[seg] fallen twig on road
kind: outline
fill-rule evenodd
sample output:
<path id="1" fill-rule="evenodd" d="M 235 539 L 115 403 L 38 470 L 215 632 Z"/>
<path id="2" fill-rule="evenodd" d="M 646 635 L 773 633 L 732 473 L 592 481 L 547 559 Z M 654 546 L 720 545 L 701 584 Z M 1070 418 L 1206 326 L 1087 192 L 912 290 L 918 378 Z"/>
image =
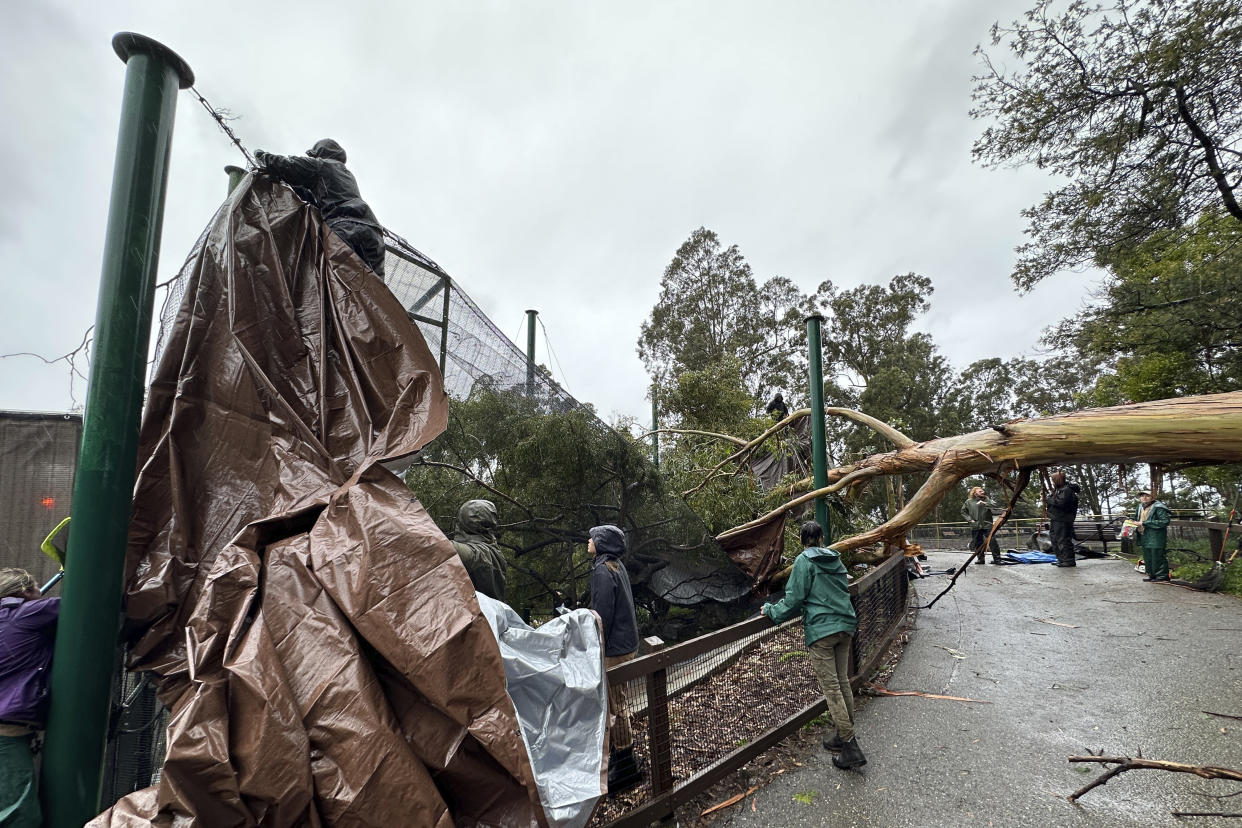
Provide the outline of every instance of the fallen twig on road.
<path id="1" fill-rule="evenodd" d="M 1074 629 L 1080 628 L 1079 626 L 1065 623 L 1057 622 L 1050 620 L 1036 618 L 1035 621 L 1042 623 Z"/>
<path id="2" fill-rule="evenodd" d="M 1180 817 L 1213 817 L 1236 818 L 1242 818 L 1242 813 L 1210 812 L 1196 812 L 1174 811 L 1170 815 Z"/>
<path id="3" fill-rule="evenodd" d="M 740 793 L 702 811 L 700 817 L 706 816 L 714 812 L 728 807 L 741 801 L 746 797 L 756 792 L 760 786 L 753 786 L 743 793 Z"/>
<path id="4" fill-rule="evenodd" d="M 1242 716 L 1229 714 L 1222 714 L 1204 710 L 1205 711 L 1200 711 L 1208 715 L 1220 717 L 1229 719 L 1238 720 L 1242 720 Z"/>
<path id="5" fill-rule="evenodd" d="M 1140 755 L 1135 757 L 1115 756 L 1104 756 L 1102 749 L 1100 755 L 1075 756 L 1067 757 L 1070 763 L 1094 763 L 1115 766 L 1066 798 L 1070 802 L 1074 802 L 1091 790 L 1106 783 L 1114 777 L 1127 771 L 1138 769 L 1149 769 L 1188 773 L 1207 779 L 1224 779 L 1242 782 L 1242 770 L 1221 767 L 1193 765 L 1169 761 L 1146 759 Z"/>
<path id="6" fill-rule="evenodd" d="M 866 688 L 877 695 L 884 696 L 915 696 L 933 699 L 948 700 L 975 703 L 992 703 L 989 701 L 969 698 L 938 694 L 934 694 L 917 691 L 898 691 L 892 690 L 873 684 L 867 684 Z"/>

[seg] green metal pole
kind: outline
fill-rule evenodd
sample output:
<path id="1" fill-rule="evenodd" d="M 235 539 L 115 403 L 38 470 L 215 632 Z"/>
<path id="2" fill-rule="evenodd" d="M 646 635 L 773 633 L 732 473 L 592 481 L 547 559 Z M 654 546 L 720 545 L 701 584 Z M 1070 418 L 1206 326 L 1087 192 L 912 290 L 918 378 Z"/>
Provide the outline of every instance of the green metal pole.
<path id="1" fill-rule="evenodd" d="M 533 309 L 527 309 L 527 376 L 526 380 L 528 396 L 533 396 L 534 392 L 535 368 L 535 328 L 538 311 Z"/>
<path id="2" fill-rule="evenodd" d="M 815 490 L 827 486 L 827 463 L 825 429 L 825 410 L 823 394 L 821 326 L 824 319 L 823 315 L 815 314 L 806 318 L 809 356 L 809 376 L 812 428 L 812 451 L 814 484 Z M 815 499 L 815 510 L 816 520 L 823 527 L 826 545 L 832 542 L 832 535 L 829 510 L 825 497 Z"/>
<path id="3" fill-rule="evenodd" d="M 138 432 L 177 90 L 193 84 L 193 74 L 186 62 L 157 41 L 132 33 L 119 33 L 113 40 L 114 50 L 127 65 L 95 328 L 95 341 L 73 497 L 72 550 L 67 562 L 51 677 L 51 702 L 42 772 L 44 824 L 50 828 L 78 828 L 101 811 L 101 786 L 122 603 L 123 573 L 134 486 Z"/>
<path id="4" fill-rule="evenodd" d="M 244 168 L 234 165 L 226 165 L 224 170 L 228 176 L 228 193 L 232 193 L 235 188 L 239 185 L 244 178 L 247 172 Z"/>
<path id="5" fill-rule="evenodd" d="M 658 394 L 657 385 L 653 383 L 651 392 L 652 404 L 652 439 L 653 461 L 656 468 L 658 469 L 660 460 L 659 439 L 659 421 Z"/>

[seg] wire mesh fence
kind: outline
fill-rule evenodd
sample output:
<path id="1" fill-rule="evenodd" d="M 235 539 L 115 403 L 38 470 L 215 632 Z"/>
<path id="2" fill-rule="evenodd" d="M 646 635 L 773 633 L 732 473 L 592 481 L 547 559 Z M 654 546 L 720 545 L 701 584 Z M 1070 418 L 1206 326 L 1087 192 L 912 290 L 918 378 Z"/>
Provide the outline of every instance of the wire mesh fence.
<path id="1" fill-rule="evenodd" d="M 39 584 L 46 583 L 59 568 L 52 559 L 39 553 L 41 542 L 71 510 L 73 483 L 83 419 L 75 414 L 19 412 L 1 412 L 0 417 L 0 497 L 5 505 L 5 519 L 0 530 L 0 566 L 28 569 Z"/>

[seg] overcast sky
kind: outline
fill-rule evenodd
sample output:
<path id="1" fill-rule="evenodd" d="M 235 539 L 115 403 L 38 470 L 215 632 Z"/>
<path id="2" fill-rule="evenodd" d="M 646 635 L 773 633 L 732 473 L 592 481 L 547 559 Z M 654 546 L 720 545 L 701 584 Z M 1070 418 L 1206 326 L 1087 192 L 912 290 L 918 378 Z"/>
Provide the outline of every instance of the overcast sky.
<path id="1" fill-rule="evenodd" d="M 0 136 L 6 191 L 0 202 L 0 258 L 6 297 L 0 308 L 0 355 L 24 350 L 52 357 L 74 349 L 94 317 L 124 69 L 109 44 L 114 32 L 130 29 L 159 39 L 188 60 L 207 99 L 243 117 L 233 126 L 249 148 L 296 154 L 323 136 L 341 141 L 365 196 L 382 222 L 439 262 L 510 337 L 520 340 L 525 308 L 539 309 L 561 367 L 539 353 L 572 393 L 604 414 L 648 417 L 647 379 L 634 349 L 640 327 L 658 297 L 660 275 L 682 240 L 702 225 L 739 247 L 760 281 L 782 274 L 809 293 L 825 278 L 847 287 L 913 270 L 932 278 L 936 291 L 924 327 L 958 369 L 981 357 L 1028 354 L 1043 328 L 1077 309 L 1091 282 L 1084 274 L 1065 274 L 1020 297 L 1007 280 L 1024 223 L 1018 213 L 1052 185 L 1037 171 L 989 171 L 971 165 L 968 149 L 983 125 L 968 119 L 974 50 L 994 20 L 1016 18 L 1032 1 L 844 2 L 576 2 L 234 3 L 8 1 L 0 34 L 0 103 L 7 125 Z M 179 96 L 159 279 L 173 276 L 227 191 L 223 166 L 243 161 L 188 92 Z M 0 360 L 0 409 L 65 410 L 71 405 L 68 370 L 26 356 Z"/>

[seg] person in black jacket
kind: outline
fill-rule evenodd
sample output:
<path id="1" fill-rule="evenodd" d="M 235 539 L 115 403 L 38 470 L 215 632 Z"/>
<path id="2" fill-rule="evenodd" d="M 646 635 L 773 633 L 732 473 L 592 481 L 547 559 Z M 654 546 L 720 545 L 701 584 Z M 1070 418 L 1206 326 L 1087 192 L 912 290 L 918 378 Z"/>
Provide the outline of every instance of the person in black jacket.
<path id="1" fill-rule="evenodd" d="M 264 170 L 294 187 L 299 196 L 317 206 L 329 227 L 383 280 L 385 250 L 381 225 L 368 204 L 362 199 L 355 177 L 345 166 L 346 154 L 343 148 L 333 139 L 322 139 L 306 152 L 306 157 L 273 155 L 260 150 L 255 153 L 256 160 Z"/>
<path id="2" fill-rule="evenodd" d="M 591 607 L 600 617 L 604 635 L 604 663 L 606 669 L 633 659 L 639 644 L 636 616 L 628 572 L 620 558 L 625 552 L 626 544 L 624 531 L 614 525 L 604 525 L 590 528 L 588 550 L 594 557 L 590 581 Z M 609 759 L 608 786 L 610 795 L 634 787 L 642 781 L 642 771 L 633 755 L 633 737 L 623 684 L 608 686 L 608 699 L 611 748 Z"/>
<path id="3" fill-rule="evenodd" d="M 1050 534 L 1053 553 L 1057 559 L 1054 565 L 1060 567 L 1076 567 L 1074 547 L 1074 522 L 1077 514 L 1079 502 L 1079 485 L 1068 482 L 1064 472 L 1058 471 L 1053 474 L 1051 479 L 1054 489 L 1047 501 L 1047 509 L 1050 522 Z"/>

